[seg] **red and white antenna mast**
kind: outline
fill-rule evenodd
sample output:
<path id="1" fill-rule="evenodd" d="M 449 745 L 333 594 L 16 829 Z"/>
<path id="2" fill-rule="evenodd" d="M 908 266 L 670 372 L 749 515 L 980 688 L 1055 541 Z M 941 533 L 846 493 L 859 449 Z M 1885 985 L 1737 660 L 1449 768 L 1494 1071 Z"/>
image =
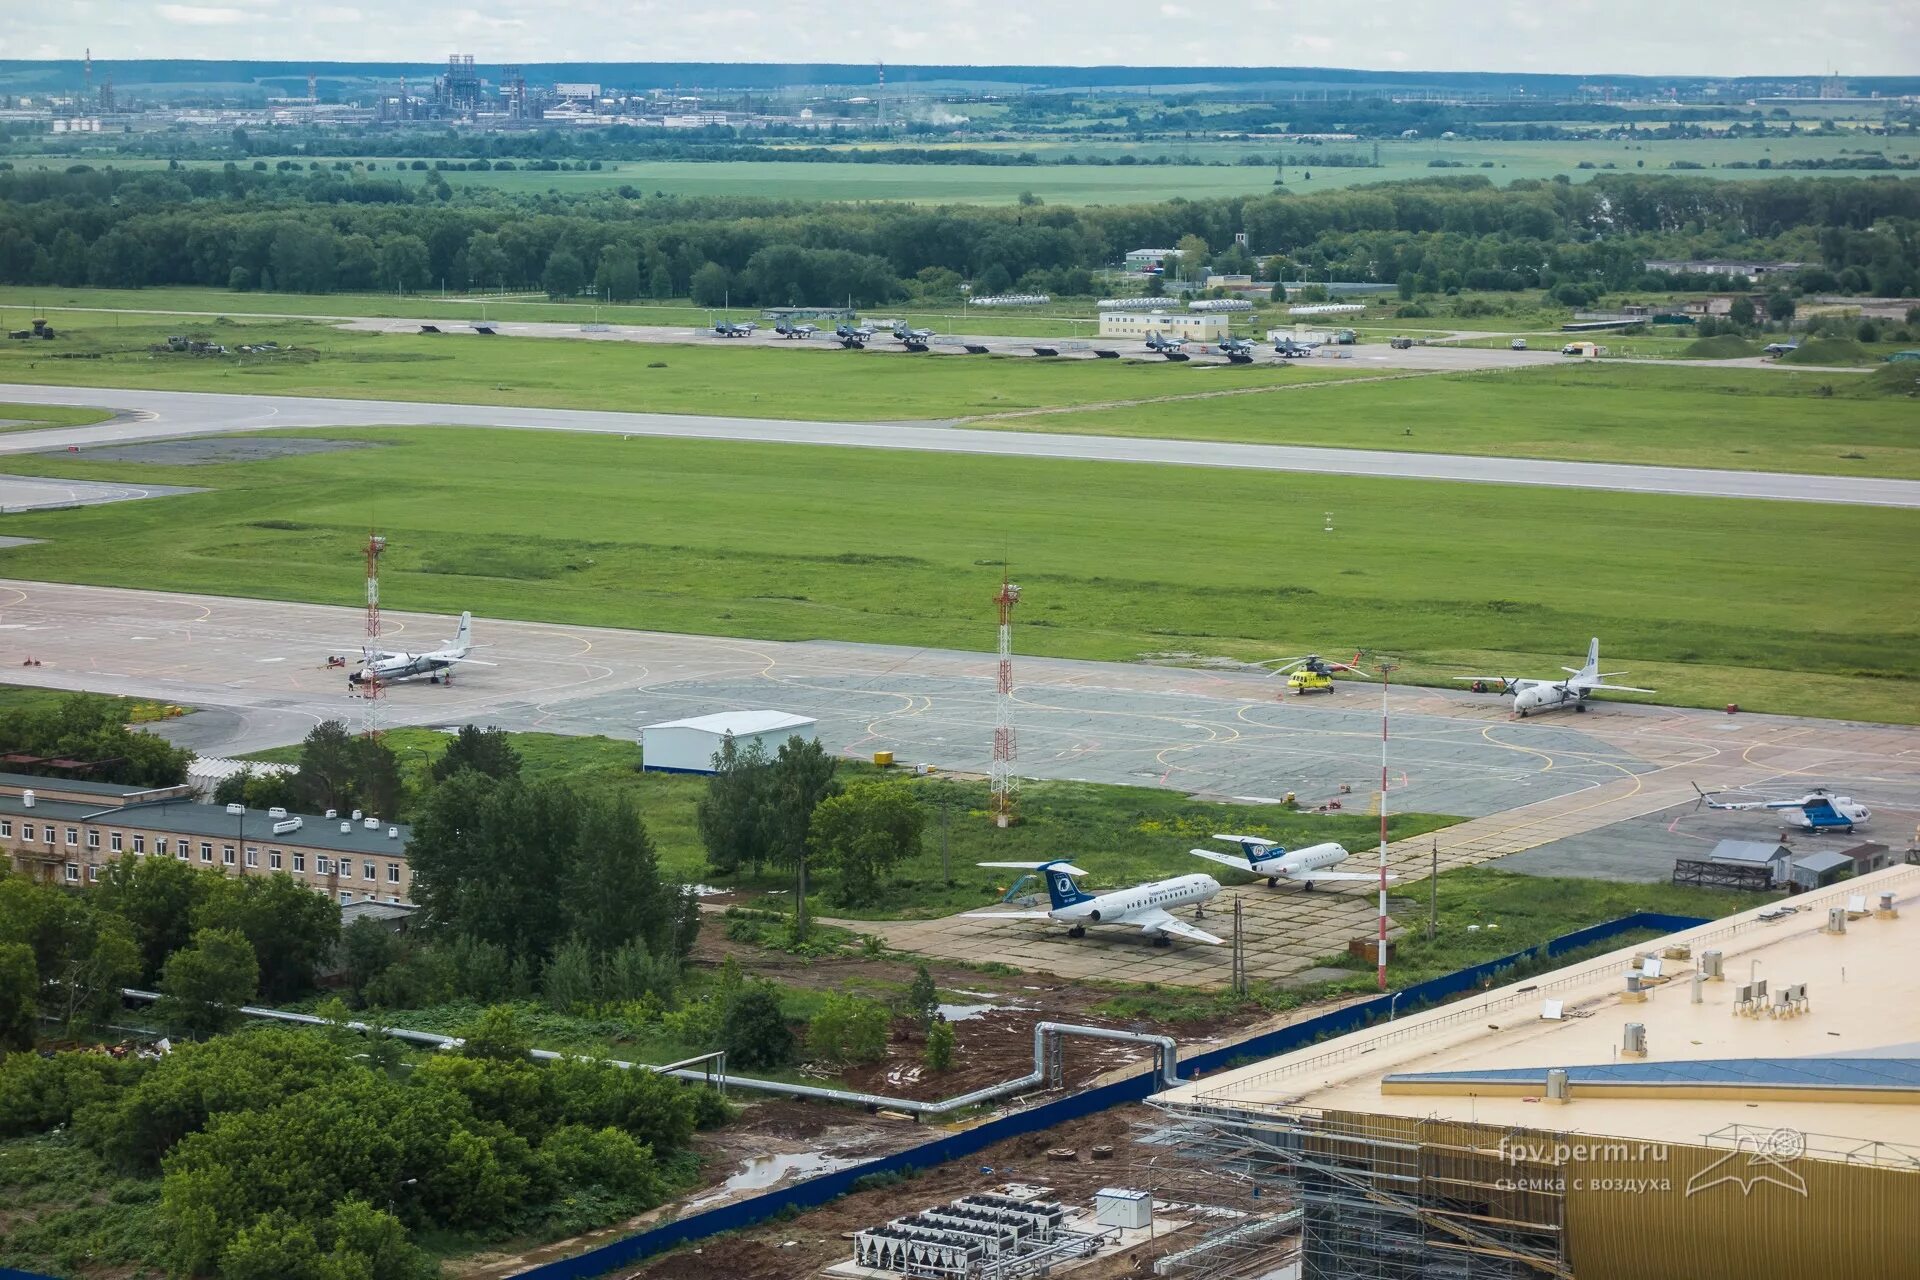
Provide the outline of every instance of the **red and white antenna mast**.
<path id="1" fill-rule="evenodd" d="M 386 538 L 370 532 L 366 545 L 365 657 L 367 674 L 359 684 L 364 702 L 363 732 L 368 739 L 377 739 L 380 733 L 380 706 L 381 686 L 374 668 L 380 653 L 381 622 L 378 579 L 379 559 L 386 547 Z"/>
<path id="2" fill-rule="evenodd" d="M 998 609 L 998 675 L 991 775 L 992 810 L 996 826 L 1006 828 L 1015 820 L 1018 783 L 1012 772 L 1016 753 L 1016 741 L 1012 718 L 1012 694 L 1013 686 L 1011 636 L 1013 610 L 1020 597 L 1020 587 L 1003 578 L 1003 584 L 995 599 Z"/>

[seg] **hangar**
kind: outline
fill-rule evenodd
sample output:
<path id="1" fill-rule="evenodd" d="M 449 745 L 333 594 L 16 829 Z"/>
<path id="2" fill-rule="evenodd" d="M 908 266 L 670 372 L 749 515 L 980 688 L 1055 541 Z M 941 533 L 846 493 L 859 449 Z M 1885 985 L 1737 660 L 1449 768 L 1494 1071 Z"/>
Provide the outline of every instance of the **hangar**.
<path id="1" fill-rule="evenodd" d="M 817 720 L 776 710 L 761 709 L 725 712 L 643 726 L 642 733 L 643 771 L 711 774 L 713 757 L 721 751 L 724 740 L 731 736 L 739 750 L 744 751 L 757 741 L 770 759 L 789 737 L 813 738 L 816 734 Z"/>

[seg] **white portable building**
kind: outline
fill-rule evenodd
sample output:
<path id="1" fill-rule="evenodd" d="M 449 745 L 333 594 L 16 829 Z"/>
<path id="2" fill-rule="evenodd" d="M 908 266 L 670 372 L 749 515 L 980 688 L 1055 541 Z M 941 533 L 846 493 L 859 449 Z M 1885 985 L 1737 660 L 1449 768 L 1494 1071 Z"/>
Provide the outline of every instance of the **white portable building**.
<path id="1" fill-rule="evenodd" d="M 1141 1229 L 1149 1227 L 1152 1221 L 1152 1197 L 1147 1191 L 1110 1187 L 1101 1189 L 1095 1194 L 1096 1221 L 1099 1225 L 1129 1229 Z"/>
<path id="2" fill-rule="evenodd" d="M 739 710 L 649 725 L 642 728 L 643 770 L 650 771 L 711 774 L 713 757 L 721 751 L 723 741 L 731 735 L 738 749 L 745 752 L 753 742 L 759 742 L 768 758 L 772 758 L 790 737 L 814 738 L 817 720 L 774 710 Z"/>

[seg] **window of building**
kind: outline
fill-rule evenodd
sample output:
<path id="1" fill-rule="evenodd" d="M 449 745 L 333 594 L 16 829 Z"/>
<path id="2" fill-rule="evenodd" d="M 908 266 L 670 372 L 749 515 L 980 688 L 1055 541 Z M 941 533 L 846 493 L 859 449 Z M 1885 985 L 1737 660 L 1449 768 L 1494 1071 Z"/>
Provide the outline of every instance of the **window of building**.
<path id="1" fill-rule="evenodd" d="M 277 849 L 269 850 L 269 869 L 278 870 L 282 869 L 283 863 L 283 856 L 281 851 Z"/>
<path id="2" fill-rule="evenodd" d="M 96 864 L 89 864 L 87 868 L 87 879 L 91 882 L 97 882 L 99 878 L 99 873 L 100 867 Z"/>
<path id="3" fill-rule="evenodd" d="M 11 820 L 0 820 L 0 837 L 12 837 L 13 833 L 12 824 Z"/>
<path id="4" fill-rule="evenodd" d="M 144 855 L 146 851 L 145 843 L 146 839 L 144 834 L 137 833 L 132 836 L 132 844 L 133 852 L 137 855 Z"/>
<path id="5" fill-rule="evenodd" d="M 89 849 L 96 850 L 100 849 L 100 835 L 99 831 L 89 828 L 86 832 L 86 844 Z"/>
<path id="6" fill-rule="evenodd" d="M 365 861 L 363 864 L 363 878 L 369 881 L 373 881 L 377 879 L 377 871 L 376 864 L 372 861 Z"/>
<path id="7" fill-rule="evenodd" d="M 112 832 L 109 836 L 109 842 L 110 850 L 117 853 L 123 851 L 123 835 L 119 832 Z"/>
<path id="8" fill-rule="evenodd" d="M 34 825 L 30 823 L 23 824 L 22 831 L 22 840 L 26 842 L 33 842 L 36 838 Z"/>
<path id="9" fill-rule="evenodd" d="M 222 844 L 222 863 L 229 866 L 234 865 L 236 853 L 235 846 L 228 844 Z"/>
<path id="10" fill-rule="evenodd" d="M 258 860 L 258 849 L 250 846 L 246 847 L 244 857 L 245 865 L 249 867 L 256 867 L 259 865 Z"/>
<path id="11" fill-rule="evenodd" d="M 67 881 L 77 883 L 80 879 L 78 864 L 68 862 L 65 866 L 65 877 Z"/>
<path id="12" fill-rule="evenodd" d="M 316 856 L 315 865 L 316 873 L 322 875 L 332 874 L 333 869 L 332 860 L 324 855 Z"/>
<path id="13" fill-rule="evenodd" d="M 292 870 L 296 872 L 305 872 L 305 854 L 300 852 L 295 852 L 292 856 Z"/>
<path id="14" fill-rule="evenodd" d="M 387 864 L 387 879 L 389 883 L 398 883 L 400 879 L 400 869 L 399 864 L 391 862 Z"/>
<path id="15" fill-rule="evenodd" d="M 352 902 L 353 896 L 350 891 L 342 890 L 339 895 L 342 904 L 348 904 Z"/>
<path id="16" fill-rule="evenodd" d="M 78 837 L 78 828 L 74 827 L 67 827 L 65 830 L 65 843 L 70 847 L 77 846 L 79 842 Z"/>
<path id="17" fill-rule="evenodd" d="M 213 860 L 213 848 L 211 842 L 201 842 L 199 846 L 200 860 L 204 863 L 211 863 Z"/>

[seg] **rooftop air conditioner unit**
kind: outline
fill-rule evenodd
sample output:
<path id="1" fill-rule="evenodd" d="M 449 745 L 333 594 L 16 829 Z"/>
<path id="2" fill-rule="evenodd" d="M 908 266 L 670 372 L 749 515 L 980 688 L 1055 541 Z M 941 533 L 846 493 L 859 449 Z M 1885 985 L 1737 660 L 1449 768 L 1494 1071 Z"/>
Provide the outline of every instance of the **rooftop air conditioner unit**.
<path id="1" fill-rule="evenodd" d="M 234 803 L 230 803 L 224 808 L 227 814 L 236 816 L 245 814 L 246 810 L 245 805 Z"/>
<path id="2" fill-rule="evenodd" d="M 25 808 L 33 808 L 35 804 L 35 792 L 30 789 L 23 791 L 22 798 L 22 803 Z"/>
<path id="3" fill-rule="evenodd" d="M 351 819 L 356 822 L 361 821 L 363 817 L 363 812 L 359 809 L 354 809 L 351 813 Z"/>
<path id="4" fill-rule="evenodd" d="M 268 817 L 275 819 L 283 819 L 288 817 L 288 812 L 284 807 L 276 806 L 268 808 Z"/>
<path id="5" fill-rule="evenodd" d="M 398 830 L 397 826 L 389 826 L 387 829 L 387 838 L 391 840 L 397 840 L 398 836 Z"/>
<path id="6" fill-rule="evenodd" d="M 1549 1102 L 1564 1103 L 1569 1100 L 1569 1072 L 1563 1068 L 1553 1068 L 1548 1070 L 1546 1080 L 1546 1097 Z"/>
<path id="7" fill-rule="evenodd" d="M 333 808 L 328 808 L 325 812 L 325 817 L 330 820 L 334 819 L 338 817 L 338 811 Z"/>
<path id="8" fill-rule="evenodd" d="M 1847 933 L 1847 912 L 1845 907 L 1832 907 L 1829 911 L 1827 923 L 1825 931 L 1830 934 L 1838 935 Z"/>
<path id="9" fill-rule="evenodd" d="M 1644 1023 L 1630 1022 L 1625 1025 L 1622 1044 L 1622 1056 L 1644 1058 L 1647 1054 L 1647 1038 Z"/>
<path id="10" fill-rule="evenodd" d="M 339 826 L 341 833 L 349 833 L 352 829 L 352 823 L 347 820 L 341 820 Z"/>
<path id="11" fill-rule="evenodd" d="M 1724 959 L 1722 951 L 1715 949 L 1703 951 L 1701 959 L 1701 971 L 1708 980 L 1719 981 L 1724 978 Z"/>
<path id="12" fill-rule="evenodd" d="M 298 829 L 302 826 L 302 820 L 299 816 L 282 819 L 273 823 L 272 830 L 275 835 L 285 834 Z"/>
<path id="13" fill-rule="evenodd" d="M 377 817 L 369 816 L 364 821 L 364 828 L 371 830 L 377 830 L 380 825 L 380 821 Z"/>

